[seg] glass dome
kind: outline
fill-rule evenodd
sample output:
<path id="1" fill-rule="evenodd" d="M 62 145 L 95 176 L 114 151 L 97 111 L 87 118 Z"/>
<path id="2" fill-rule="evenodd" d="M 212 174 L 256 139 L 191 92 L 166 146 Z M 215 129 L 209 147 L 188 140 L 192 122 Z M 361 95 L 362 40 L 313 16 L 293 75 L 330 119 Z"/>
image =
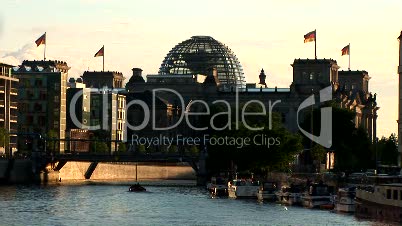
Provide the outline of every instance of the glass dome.
<path id="1" fill-rule="evenodd" d="M 232 87 L 245 88 L 245 80 L 242 67 L 235 54 L 225 45 L 211 37 L 207 36 L 194 36 L 178 44 L 170 51 L 164 59 L 159 70 L 159 74 L 164 75 L 174 74 L 175 75 L 193 75 L 200 74 L 207 75 L 211 68 L 216 68 L 220 83 L 226 87 Z"/>

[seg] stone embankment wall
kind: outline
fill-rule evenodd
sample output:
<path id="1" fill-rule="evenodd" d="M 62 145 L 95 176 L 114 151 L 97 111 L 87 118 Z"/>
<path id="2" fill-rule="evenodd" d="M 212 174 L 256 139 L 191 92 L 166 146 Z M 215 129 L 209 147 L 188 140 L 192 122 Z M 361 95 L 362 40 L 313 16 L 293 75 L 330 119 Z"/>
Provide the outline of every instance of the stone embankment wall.
<path id="1" fill-rule="evenodd" d="M 137 180 L 196 180 L 196 174 L 192 167 L 186 164 L 181 165 L 175 164 L 138 164 L 137 166 L 133 163 L 99 163 L 93 172 L 90 179 L 93 180 L 136 180 L 136 170 L 138 170 L 137 175 Z M 90 162 L 67 162 L 59 172 L 59 176 L 62 181 L 67 180 L 85 180 L 85 174 L 90 166 Z"/>

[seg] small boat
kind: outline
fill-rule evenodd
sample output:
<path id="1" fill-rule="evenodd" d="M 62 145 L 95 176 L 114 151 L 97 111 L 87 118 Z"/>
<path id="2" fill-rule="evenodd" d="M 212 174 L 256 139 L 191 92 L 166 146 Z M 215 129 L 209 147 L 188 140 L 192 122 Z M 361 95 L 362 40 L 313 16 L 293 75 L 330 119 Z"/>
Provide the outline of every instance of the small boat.
<path id="1" fill-rule="evenodd" d="M 224 178 L 220 177 L 212 177 L 211 180 L 211 182 L 207 184 L 207 188 L 210 193 L 214 196 L 228 196 L 228 180 Z"/>
<path id="2" fill-rule="evenodd" d="M 356 188 L 354 187 L 350 187 L 348 188 L 339 188 L 338 192 L 336 197 L 335 210 L 339 212 L 351 213 L 355 212 L 355 204 Z"/>
<path id="3" fill-rule="evenodd" d="M 137 184 L 133 184 L 135 185 L 130 186 L 129 191 L 132 192 L 143 192 L 147 190 L 138 183 Z"/>
<path id="4" fill-rule="evenodd" d="M 234 179 L 233 181 L 229 182 L 228 191 L 229 197 L 232 198 L 257 198 L 257 194 L 260 189 L 259 181 L 257 181 L 250 179 Z"/>
<path id="5" fill-rule="evenodd" d="M 277 191 L 277 187 L 276 183 L 272 182 L 265 182 L 260 189 L 257 194 L 257 198 L 260 200 L 275 201 L 276 199 L 276 197 L 275 192 Z"/>
<path id="6" fill-rule="evenodd" d="M 293 185 L 293 184 L 289 187 L 282 187 L 280 191 L 276 192 L 277 199 L 279 203 L 287 205 L 301 205 L 302 203 L 303 187 L 300 185 Z"/>
<path id="7" fill-rule="evenodd" d="M 307 192 L 304 193 L 302 197 L 302 202 L 304 207 L 313 208 L 317 208 L 322 207 L 320 206 L 326 207 L 329 205 L 333 205 L 332 197 L 330 192 L 332 187 L 329 186 L 321 182 L 317 184 L 312 184 Z"/>
<path id="8" fill-rule="evenodd" d="M 371 218 L 379 220 L 384 221 L 402 222 L 402 183 L 393 183 L 391 184 L 382 184 L 373 186 L 369 186 L 356 189 L 356 194 L 355 205 L 356 203 L 355 216 L 363 218 Z"/>

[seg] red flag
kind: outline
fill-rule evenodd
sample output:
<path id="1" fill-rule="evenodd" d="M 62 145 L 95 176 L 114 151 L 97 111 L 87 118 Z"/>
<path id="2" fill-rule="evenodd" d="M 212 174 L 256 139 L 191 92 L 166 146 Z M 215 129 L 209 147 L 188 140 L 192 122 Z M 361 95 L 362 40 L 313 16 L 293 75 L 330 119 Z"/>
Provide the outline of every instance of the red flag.
<path id="1" fill-rule="evenodd" d="M 103 56 L 104 56 L 104 45 L 94 56 L 94 57 Z"/>
<path id="2" fill-rule="evenodd" d="M 345 46 L 342 50 L 341 49 L 342 55 L 341 56 L 345 55 L 349 55 L 350 51 L 350 45 Z"/>
<path id="3" fill-rule="evenodd" d="M 46 33 L 45 33 L 34 42 L 37 44 L 37 47 L 42 44 L 46 44 Z"/>
<path id="4" fill-rule="evenodd" d="M 315 41 L 316 36 L 316 32 L 315 30 L 310 32 L 305 35 L 304 36 L 304 43 Z"/>

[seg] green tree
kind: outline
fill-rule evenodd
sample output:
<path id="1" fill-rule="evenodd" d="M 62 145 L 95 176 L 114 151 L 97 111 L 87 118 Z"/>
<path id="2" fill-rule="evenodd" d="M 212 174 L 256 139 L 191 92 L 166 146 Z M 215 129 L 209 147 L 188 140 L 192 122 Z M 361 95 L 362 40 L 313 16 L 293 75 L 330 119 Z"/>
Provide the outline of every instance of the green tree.
<path id="1" fill-rule="evenodd" d="M 46 147 L 48 152 L 56 152 L 58 150 L 59 144 L 59 140 L 58 142 L 59 137 L 57 131 L 52 129 L 48 131 L 46 137 L 47 143 Z"/>
<path id="2" fill-rule="evenodd" d="M 124 143 L 119 143 L 118 146 L 118 152 L 123 153 L 121 152 L 126 152 L 127 150 L 126 144 Z"/>
<path id="3" fill-rule="evenodd" d="M 168 153 L 177 153 L 177 146 L 175 145 L 171 145 L 168 150 Z"/>
<path id="4" fill-rule="evenodd" d="M 233 164 L 237 165 L 239 171 L 248 171 L 258 173 L 264 173 L 268 171 L 277 170 L 288 171 L 290 164 L 298 153 L 303 149 L 301 136 L 291 133 L 283 127 L 281 116 L 276 113 L 272 113 L 272 129 L 269 129 L 269 115 L 246 118 L 247 124 L 252 127 L 262 127 L 265 129 L 257 131 L 250 130 L 243 124 L 239 122 L 239 128 L 237 131 L 233 125 L 232 130 L 216 131 L 212 132 L 215 139 L 230 137 L 240 142 L 236 144 L 209 145 L 207 167 L 213 171 L 220 171 L 229 169 Z M 260 112 L 260 106 L 254 106 L 247 108 L 247 112 Z M 245 139 L 250 139 L 247 143 Z"/>
<path id="5" fill-rule="evenodd" d="M 332 109 L 332 144 L 330 150 L 335 152 L 335 169 L 341 171 L 358 171 L 367 169 L 375 166 L 371 144 L 371 142 L 365 129 L 360 127 L 356 129 L 354 120 L 356 116 L 355 113 L 347 109 L 338 108 L 336 104 L 331 103 Z M 305 119 L 301 126 L 303 129 L 317 136 L 320 134 L 320 126 L 321 116 L 320 109 L 314 109 L 312 117 L 310 112 L 306 113 Z M 305 147 L 312 148 L 313 142 L 304 136 L 303 142 Z M 313 123 L 310 122 L 313 118 Z"/>
<path id="6" fill-rule="evenodd" d="M 9 138 L 8 131 L 4 128 L 0 128 L 0 148 L 4 148 L 4 152 L 8 155 L 9 153 L 7 149 L 9 145 Z"/>
<path id="7" fill-rule="evenodd" d="M 138 147 L 138 153 L 145 153 L 146 151 L 146 149 L 144 145 L 140 144 Z"/>
<path id="8" fill-rule="evenodd" d="M 383 137 L 377 142 L 377 150 L 376 157 L 378 161 L 382 164 L 389 165 L 397 165 L 398 153 L 397 138 L 395 134 L 390 134 L 389 138 Z"/>
<path id="9" fill-rule="evenodd" d="M 320 165 L 325 158 L 327 151 L 324 147 L 318 144 L 315 144 L 312 149 L 311 147 L 310 153 L 312 158 L 314 162 L 315 167 L 318 171 L 320 169 Z"/>
<path id="10" fill-rule="evenodd" d="M 107 144 L 105 142 L 99 141 L 94 141 L 93 143 L 92 141 L 91 148 L 91 152 L 96 153 L 107 153 L 109 152 L 109 148 Z"/>

